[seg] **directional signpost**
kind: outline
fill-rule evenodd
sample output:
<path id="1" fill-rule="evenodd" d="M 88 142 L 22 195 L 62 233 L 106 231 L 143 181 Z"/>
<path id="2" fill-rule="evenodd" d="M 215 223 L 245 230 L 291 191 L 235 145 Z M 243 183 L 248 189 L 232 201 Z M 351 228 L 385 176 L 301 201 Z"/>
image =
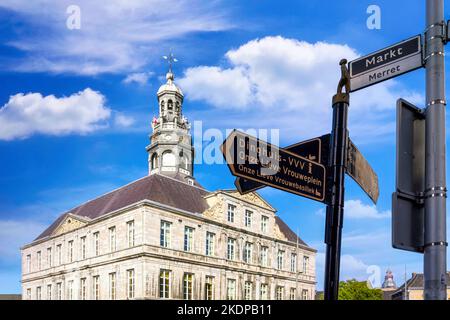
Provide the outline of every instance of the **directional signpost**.
<path id="1" fill-rule="evenodd" d="M 298 143 L 283 149 L 236 130 L 231 133 L 221 146 L 221 150 L 233 175 L 237 177 L 235 184 L 240 193 L 244 194 L 268 186 L 282 190 L 326 204 L 327 209 L 325 241 L 327 245 L 325 273 L 325 300 L 337 300 L 338 291 L 340 258 L 344 204 L 344 178 L 346 173 L 356 181 L 376 204 L 378 197 L 378 178 L 373 170 L 354 144 L 348 137 L 347 120 L 349 101 L 348 85 L 349 80 L 345 59 L 341 62 L 342 78 L 337 93 L 333 99 L 333 125 L 331 134 Z M 346 93 L 341 92 L 345 84 Z"/>
<path id="2" fill-rule="evenodd" d="M 328 134 L 323 136 L 302 142 L 286 147 L 285 150 L 289 151 L 297 155 L 308 159 L 326 166 L 328 157 L 330 135 Z M 255 181 L 237 177 L 235 183 L 235 185 L 240 193 L 244 194 L 255 191 L 261 188 L 265 187 L 265 185 Z"/>
<path id="3" fill-rule="evenodd" d="M 421 35 L 416 36 L 376 52 L 350 62 L 349 64 L 350 78 L 350 84 L 351 92 L 367 87 L 417 69 L 423 67 L 422 58 L 422 54 Z"/>
<path id="4" fill-rule="evenodd" d="M 281 149 L 266 142 L 241 132 L 234 130 L 225 141 L 221 148 L 230 169 L 233 175 L 253 181 L 321 202 L 325 202 L 326 170 L 324 166 L 318 163 L 302 157 L 284 149 Z"/>

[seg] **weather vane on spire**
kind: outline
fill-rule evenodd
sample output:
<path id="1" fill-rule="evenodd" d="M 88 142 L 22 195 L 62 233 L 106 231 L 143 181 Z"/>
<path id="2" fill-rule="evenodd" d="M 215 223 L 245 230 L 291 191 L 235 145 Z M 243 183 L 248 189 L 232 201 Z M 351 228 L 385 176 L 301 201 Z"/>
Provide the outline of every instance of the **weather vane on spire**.
<path id="1" fill-rule="evenodd" d="M 174 56 L 172 52 L 167 56 L 163 56 L 164 59 L 168 62 L 169 66 L 169 72 L 172 73 L 172 69 L 173 63 L 178 62 L 178 61 Z"/>

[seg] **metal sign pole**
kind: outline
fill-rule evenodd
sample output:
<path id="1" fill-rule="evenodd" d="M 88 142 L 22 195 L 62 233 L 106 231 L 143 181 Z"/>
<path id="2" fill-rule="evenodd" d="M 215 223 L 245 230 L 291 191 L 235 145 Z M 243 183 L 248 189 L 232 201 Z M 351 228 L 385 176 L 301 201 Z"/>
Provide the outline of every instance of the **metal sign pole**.
<path id="1" fill-rule="evenodd" d="M 331 143 L 329 163 L 331 190 L 331 203 L 327 205 L 326 218 L 325 243 L 327 244 L 326 253 L 324 300 L 338 300 L 338 294 L 341 245 L 344 210 L 344 191 L 345 167 L 347 156 L 347 149 L 348 135 L 347 124 L 349 101 L 349 85 L 348 72 L 346 68 L 347 61 L 343 59 L 340 63 L 342 72 L 342 77 L 338 87 L 338 92 L 333 98 L 333 126 L 331 136 Z M 342 94 L 342 90 L 345 85 L 347 91 Z"/>
<path id="2" fill-rule="evenodd" d="M 446 103 L 445 88 L 444 42 L 446 38 L 444 15 L 444 0 L 426 0 L 426 6 L 425 54 L 426 74 L 426 154 L 425 175 L 426 179 L 425 204 L 424 289 L 424 299 L 429 300 L 446 300 L 446 204 L 446 152 L 445 143 L 446 139 L 445 130 L 445 109 Z"/>

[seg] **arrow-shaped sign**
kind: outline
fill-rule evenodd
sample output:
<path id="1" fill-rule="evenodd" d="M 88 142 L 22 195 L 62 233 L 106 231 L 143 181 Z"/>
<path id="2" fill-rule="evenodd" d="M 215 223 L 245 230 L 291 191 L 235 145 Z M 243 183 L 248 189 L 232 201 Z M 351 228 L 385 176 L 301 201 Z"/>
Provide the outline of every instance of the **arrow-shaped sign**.
<path id="1" fill-rule="evenodd" d="M 234 130 L 224 142 L 221 147 L 222 152 L 233 175 L 292 193 L 318 201 L 325 202 L 326 178 L 326 171 L 325 166 L 298 155 L 290 151 L 278 147 L 241 132 Z"/>
<path id="2" fill-rule="evenodd" d="M 294 153 L 299 156 L 306 158 L 310 160 L 321 164 L 326 165 L 329 147 L 330 134 L 328 134 L 323 136 L 297 143 L 284 148 L 286 150 Z M 237 177 L 235 181 L 235 185 L 238 190 L 241 194 L 246 194 L 257 190 L 266 186 L 258 182 L 238 177 Z"/>

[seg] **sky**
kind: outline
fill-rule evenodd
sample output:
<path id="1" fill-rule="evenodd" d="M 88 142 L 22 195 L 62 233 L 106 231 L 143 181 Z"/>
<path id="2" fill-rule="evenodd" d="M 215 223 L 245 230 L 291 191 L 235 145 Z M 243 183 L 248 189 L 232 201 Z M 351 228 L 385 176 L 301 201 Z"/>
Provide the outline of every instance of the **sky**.
<path id="1" fill-rule="evenodd" d="M 340 74 L 338 63 L 343 57 L 351 60 L 421 33 L 424 29 L 425 0 L 389 0 L 294 1 L 226 0 L 201 1 L 135 0 L 130 1 L 44 0 L 0 0 L 0 94 L 0 293 L 20 293 L 20 247 L 31 241 L 64 211 L 148 174 L 146 148 L 151 130 L 150 121 L 157 113 L 156 91 L 165 81 L 167 64 L 162 57 L 172 51 L 179 61 L 174 64 L 175 81 L 185 93 L 183 112 L 197 129 L 200 120 L 203 131 L 216 128 L 224 136 L 228 129 L 278 129 L 282 147 L 328 133 L 331 127 L 331 102 Z M 344 222 L 341 279 L 370 280 L 379 285 L 388 267 L 392 270 L 397 284 L 403 283 L 404 273 L 422 272 L 422 255 L 391 248 L 391 195 L 395 187 L 395 107 L 397 98 L 404 98 L 420 107 L 424 105 L 424 70 L 419 70 L 351 94 L 349 135 L 379 175 L 380 197 L 376 207 L 350 178 L 346 179 L 346 205 Z M 323 289 L 325 205 L 270 188 L 264 188 L 259 193 L 278 210 L 277 214 L 309 245 L 317 249 L 317 290 Z M 225 164 L 200 163 L 195 165 L 195 176 L 207 190 L 232 189 L 234 180 Z M 380 29 L 369 29 L 367 25 L 370 5 L 377 5 L 381 11 Z M 194 136 L 197 154 L 202 155 L 212 143 L 207 135 L 198 134 Z"/>

